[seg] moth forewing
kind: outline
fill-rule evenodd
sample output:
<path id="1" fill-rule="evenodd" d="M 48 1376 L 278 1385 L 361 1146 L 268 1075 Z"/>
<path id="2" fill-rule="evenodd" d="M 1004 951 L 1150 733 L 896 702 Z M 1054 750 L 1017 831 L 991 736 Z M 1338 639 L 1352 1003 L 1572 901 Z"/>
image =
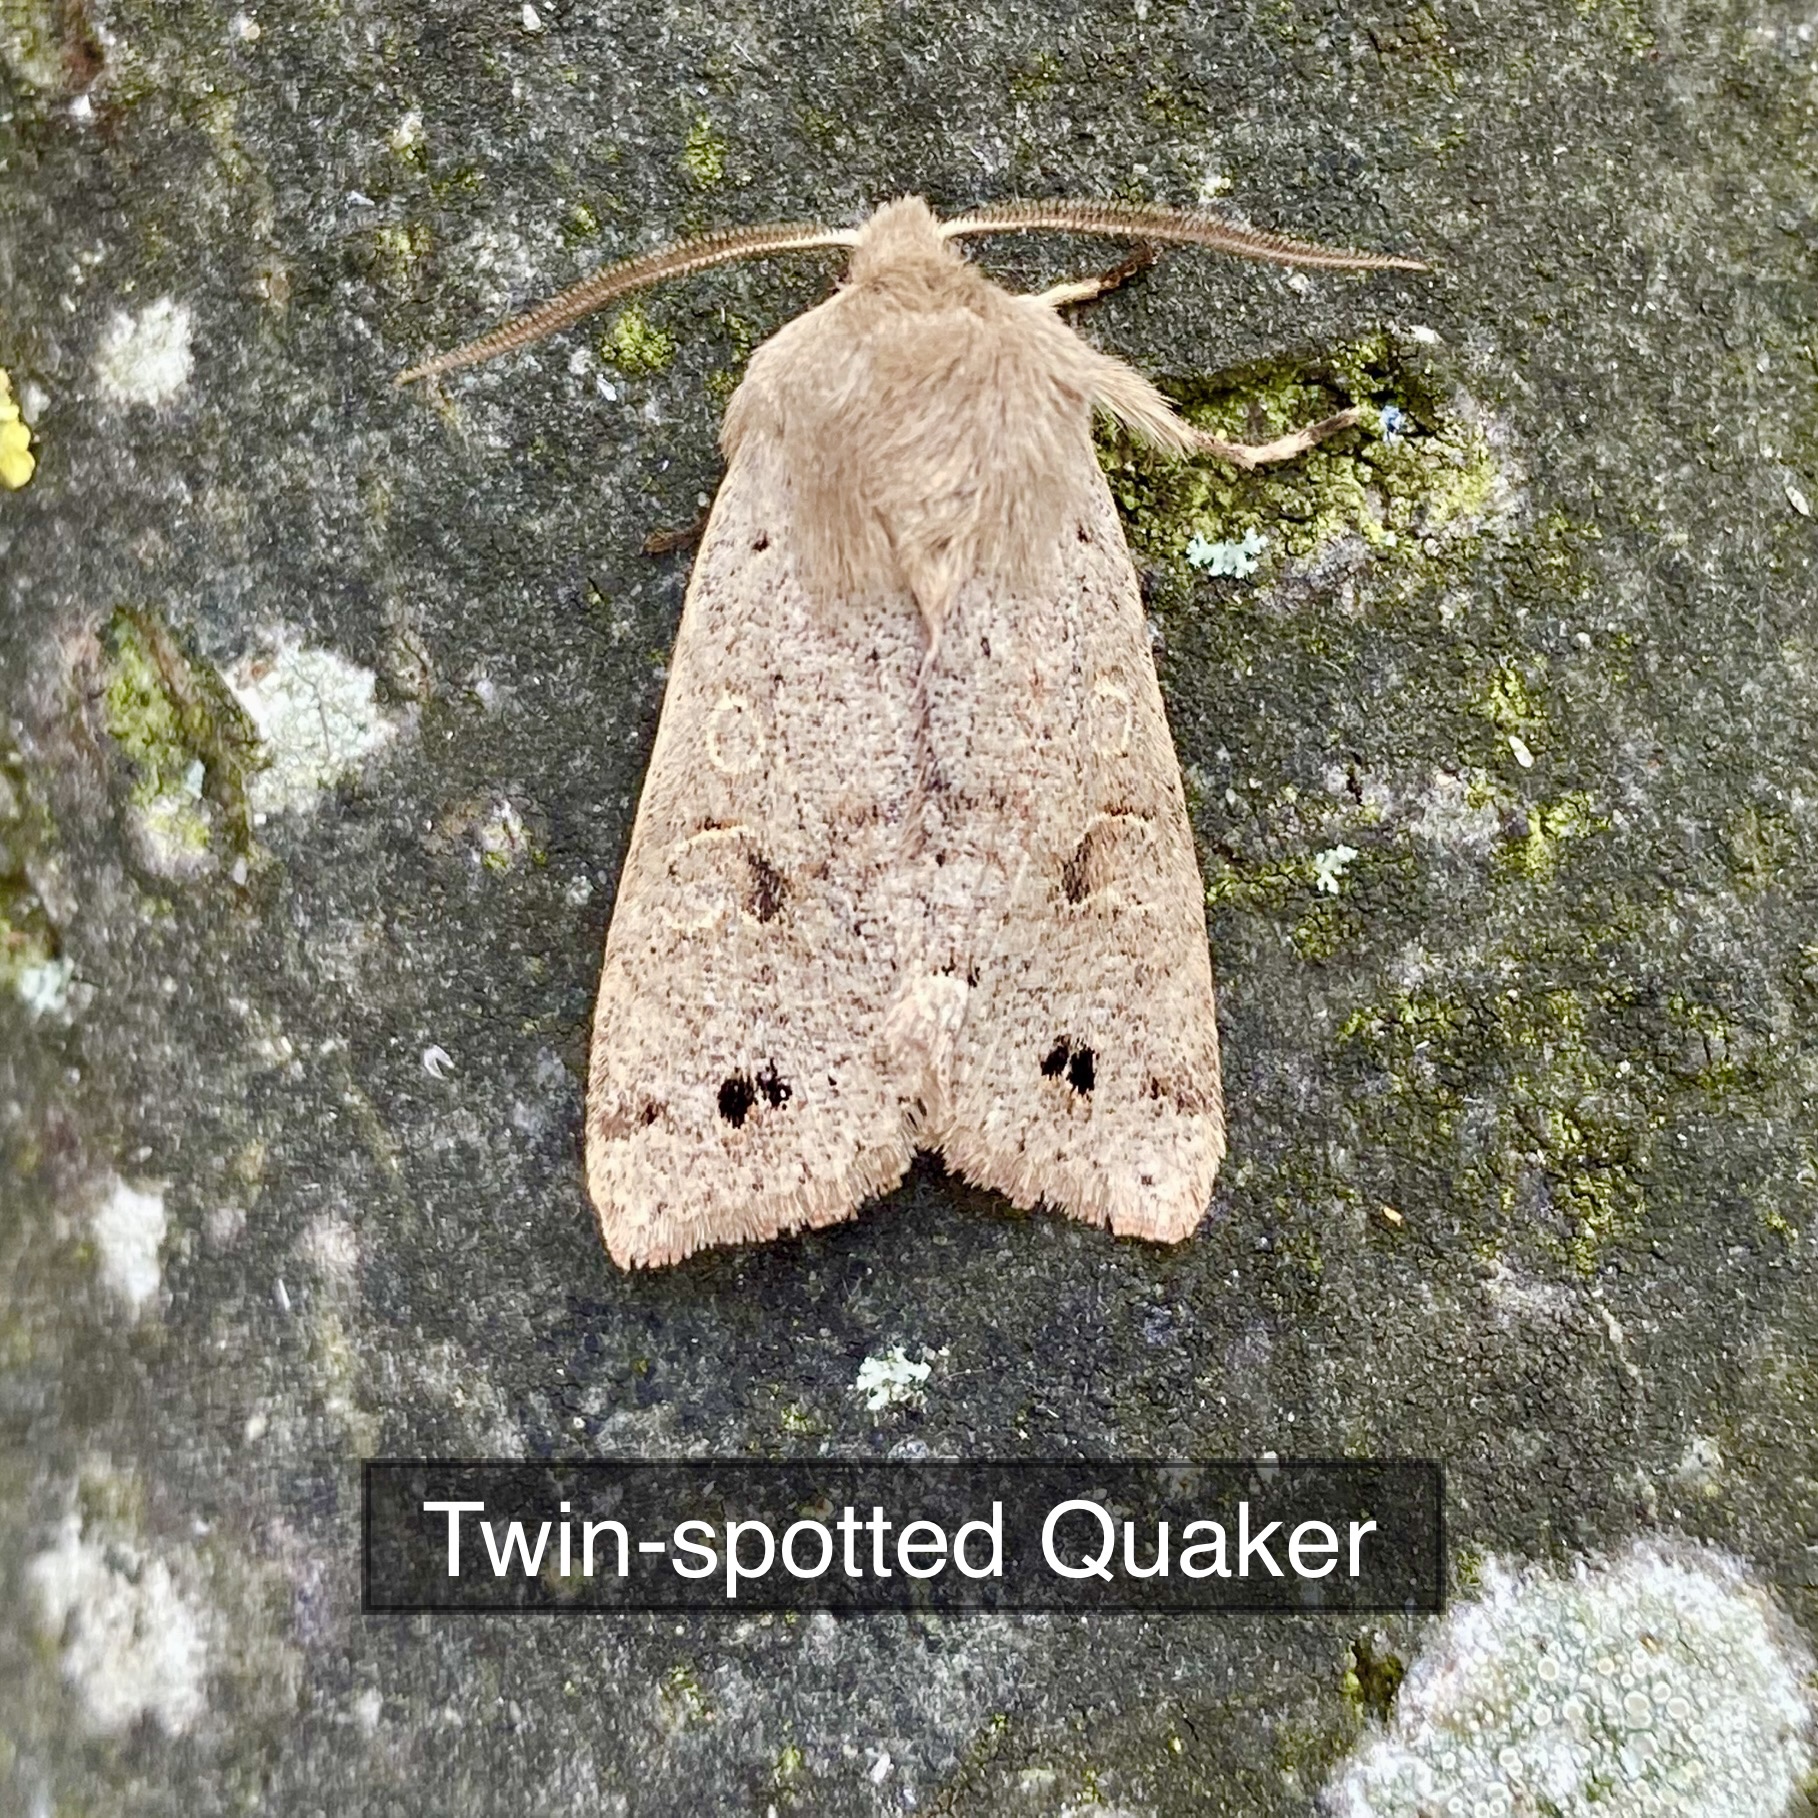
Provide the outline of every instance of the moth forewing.
<path id="1" fill-rule="evenodd" d="M 484 340 L 411 370 L 425 376 L 520 346 L 637 285 L 758 253 L 851 245 L 844 287 L 760 347 L 729 407 L 722 439 L 729 461 L 685 599 L 663 712 L 613 913 L 596 1011 L 586 1117 L 587 1176 L 608 1251 L 623 1266 L 666 1264 L 701 1248 L 836 1222 L 900 1179 L 916 1147 L 934 1149 L 976 1183 L 1130 1235 L 1175 1242 L 1201 1221 L 1224 1148 L 1217 1031 L 1201 881 L 1131 562 L 1090 438 L 1096 408 L 1166 449 L 1199 448 L 1243 464 L 1286 457 L 1355 420 L 1351 412 L 1257 450 L 1219 442 L 1186 426 L 1145 377 L 1083 344 L 1052 311 L 1082 287 L 1013 298 L 956 255 L 954 238 L 1043 228 L 1186 241 L 1288 263 L 1413 266 L 1414 261 L 1332 251 L 1187 213 L 1107 204 L 1007 204 L 941 225 L 917 197 L 882 207 L 854 234 L 807 228 L 732 230 L 616 265 Z"/>

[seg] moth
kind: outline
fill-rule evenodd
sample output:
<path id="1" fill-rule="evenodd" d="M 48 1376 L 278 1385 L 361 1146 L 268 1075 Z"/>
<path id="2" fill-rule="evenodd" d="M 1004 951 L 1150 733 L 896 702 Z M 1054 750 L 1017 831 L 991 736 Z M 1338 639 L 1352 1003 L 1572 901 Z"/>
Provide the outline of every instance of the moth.
<path id="1" fill-rule="evenodd" d="M 1098 294 L 1116 275 L 1012 295 L 959 255 L 959 239 L 1037 230 L 1187 244 L 1300 266 L 1421 268 L 1411 259 L 1332 249 L 1161 206 L 1009 202 L 945 220 L 914 196 L 880 206 L 856 231 L 796 225 L 723 230 L 611 266 L 491 335 L 400 374 L 401 384 L 513 351 L 638 288 L 734 260 L 829 248 L 850 254 L 839 289 L 758 347 L 723 419 L 725 468 L 686 593 L 660 721 L 610 924 L 595 1016 L 586 1109 L 586 1175 L 607 1250 L 621 1267 L 669 1264 L 699 1249 L 837 1223 L 899 1182 L 919 1149 L 1023 1209 L 1044 1205 L 1122 1235 L 1178 1242 L 1204 1217 L 1225 1145 L 1218 1034 L 1201 876 L 1133 567 L 1091 437 L 1096 412 L 1164 451 L 1207 453 L 1246 468 L 1291 457 L 1360 418 L 1355 408 L 1258 447 L 1225 442 L 1186 424 L 1145 376 L 1080 339 L 1058 310 Z"/>

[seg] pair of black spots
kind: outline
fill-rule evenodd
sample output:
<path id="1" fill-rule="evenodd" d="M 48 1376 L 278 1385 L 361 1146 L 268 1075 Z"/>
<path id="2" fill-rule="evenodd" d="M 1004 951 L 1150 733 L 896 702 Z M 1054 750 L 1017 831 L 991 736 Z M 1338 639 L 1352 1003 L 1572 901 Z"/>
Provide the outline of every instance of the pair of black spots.
<path id="1" fill-rule="evenodd" d="M 716 1101 L 721 1118 L 735 1129 L 741 1128 L 760 1097 L 773 1109 L 780 1109 L 792 1096 L 792 1088 L 778 1074 L 773 1060 L 755 1079 L 744 1073 L 730 1074 L 721 1084 Z M 1089 1047 L 1072 1047 L 1064 1037 L 1057 1041 L 1040 1063 L 1040 1072 L 1048 1079 L 1063 1078 L 1075 1093 L 1086 1095 L 1092 1091 L 1095 1075 L 1095 1055 Z M 655 1106 L 647 1108 L 647 1121 L 655 1121 Z"/>
<path id="2" fill-rule="evenodd" d="M 1090 438 L 1095 411 L 1167 452 L 1209 454 L 1244 468 L 1291 457 L 1360 419 L 1353 409 L 1259 447 L 1224 442 L 1183 422 L 1147 378 L 1084 342 L 1059 316 L 1123 274 L 1012 296 L 956 253 L 962 237 L 1039 229 L 1192 244 L 1300 266 L 1419 268 L 1415 261 L 1323 248 L 1184 211 L 1092 203 L 1004 204 L 941 223 L 919 198 L 884 205 L 854 231 L 797 226 L 727 230 L 610 267 L 512 324 L 402 376 L 428 377 L 526 345 L 632 289 L 735 259 L 833 247 L 851 254 L 842 286 L 755 351 L 721 430 L 728 468 L 704 531 L 682 614 L 662 713 L 608 935 L 594 1026 L 586 1118 L 587 1178 L 608 1252 L 623 1266 L 668 1264 L 700 1248 L 835 1223 L 902 1178 L 918 1148 L 1024 1208 L 1044 1204 L 1122 1234 L 1178 1242 L 1202 1219 L 1225 1146 L 1218 1045 L 1202 885 L 1133 568 Z"/>

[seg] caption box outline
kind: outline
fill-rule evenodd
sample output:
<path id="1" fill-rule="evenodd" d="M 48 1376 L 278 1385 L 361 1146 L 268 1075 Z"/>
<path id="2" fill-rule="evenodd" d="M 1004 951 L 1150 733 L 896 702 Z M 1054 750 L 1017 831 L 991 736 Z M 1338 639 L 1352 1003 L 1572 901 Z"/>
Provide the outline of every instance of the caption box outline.
<path id="1" fill-rule="evenodd" d="M 838 1618 L 870 1616 L 1086 1615 L 1095 1616 L 1356 1616 L 1442 1613 L 1446 1603 L 1445 1472 L 1441 1459 L 1398 1457 L 1357 1458 L 1304 1457 L 1272 1459 L 1021 1458 L 988 1460 L 841 1458 L 637 1458 L 537 1459 L 384 1457 L 361 1462 L 361 1614 L 368 1616 L 583 1616 L 660 1615 L 747 1618 L 762 1613 L 827 1613 Z M 617 1472 L 746 1473 L 972 1473 L 987 1483 L 989 1474 L 1129 1472 L 1246 1472 L 1255 1475 L 1400 1473 L 1427 1477 L 1432 1511 L 1430 1564 L 1425 1575 L 1428 1594 L 1389 1602 L 1222 1601 L 1164 1604 L 1082 1600 L 944 1603 L 933 1597 L 865 1604 L 830 1604 L 813 1598 L 814 1581 L 792 1580 L 800 1595 L 793 1601 L 698 1596 L 698 1600 L 543 1601 L 509 1604 L 474 1602 L 407 1603 L 373 1598 L 374 1484 L 377 1473 L 505 1471 L 586 1477 Z M 1258 1583 L 1292 1585 L 1298 1580 L 1286 1573 Z"/>

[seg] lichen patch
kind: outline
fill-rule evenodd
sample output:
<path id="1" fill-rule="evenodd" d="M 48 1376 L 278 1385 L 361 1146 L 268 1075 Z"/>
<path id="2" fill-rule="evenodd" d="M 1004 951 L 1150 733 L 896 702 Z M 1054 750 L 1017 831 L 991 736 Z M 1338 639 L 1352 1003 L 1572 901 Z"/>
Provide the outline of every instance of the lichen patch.
<path id="1" fill-rule="evenodd" d="M 168 1563 L 133 1544 L 117 1540 L 105 1545 L 85 1536 L 79 1515 L 65 1519 L 55 1544 L 32 1559 L 25 1573 L 40 1633 L 59 1645 L 61 1675 L 79 1698 L 88 1728 L 100 1734 L 120 1734 L 145 1717 L 173 1738 L 189 1731 L 205 1711 L 209 1654 L 204 1615 L 179 1584 Z"/>
<path id="2" fill-rule="evenodd" d="M 875 1412 L 899 1405 L 920 1406 L 931 1371 L 930 1363 L 910 1359 L 900 1345 L 885 1353 L 866 1357 L 860 1365 L 854 1384 L 854 1391 L 864 1396 L 867 1409 Z"/>
<path id="3" fill-rule="evenodd" d="M 91 1213 L 90 1230 L 96 1249 L 100 1278 L 104 1286 L 123 1304 L 131 1319 L 137 1320 L 156 1297 L 161 1281 L 160 1250 L 169 1227 L 162 1185 L 135 1188 L 116 1177 Z"/>
<path id="4" fill-rule="evenodd" d="M 114 404 L 156 406 L 170 402 L 188 383 L 192 365 L 191 337 L 192 317 L 188 307 L 163 297 L 137 312 L 118 312 L 105 329 L 96 359 L 96 375 L 102 394 Z"/>
<path id="5" fill-rule="evenodd" d="M 1326 1795 L 1333 1818 L 1413 1818 L 1427 1812 L 1551 1813 L 1560 1818 L 1780 1818 L 1813 1764 L 1809 1652 L 1736 1560 L 1714 1550 L 1648 1541 L 1607 1562 L 1582 1562 L 1570 1576 L 1485 1566 L 1482 1595 L 1457 1607 L 1438 1625 L 1401 1686 L 1388 1730 L 1371 1735 L 1343 1767 Z"/>
<path id="6" fill-rule="evenodd" d="M 248 782 L 247 797 L 255 825 L 275 814 L 308 809 L 322 792 L 349 776 L 395 735 L 395 722 L 376 704 L 374 673 L 330 650 L 286 639 L 269 653 L 244 658 L 226 674 L 227 685 L 255 728 L 268 761 Z"/>
<path id="7" fill-rule="evenodd" d="M 0 367 L 0 486 L 13 490 L 23 488 L 32 478 L 36 465 L 30 446 L 31 432 L 14 397 L 10 374 Z"/>

